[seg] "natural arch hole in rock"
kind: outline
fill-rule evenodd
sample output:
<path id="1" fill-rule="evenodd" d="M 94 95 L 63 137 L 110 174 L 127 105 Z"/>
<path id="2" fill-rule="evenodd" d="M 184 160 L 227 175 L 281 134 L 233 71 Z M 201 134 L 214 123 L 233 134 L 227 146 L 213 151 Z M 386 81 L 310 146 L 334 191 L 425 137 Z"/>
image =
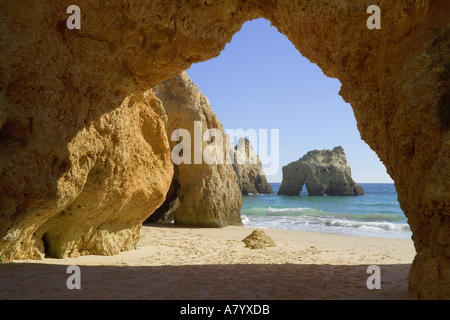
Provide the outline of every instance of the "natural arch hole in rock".
<path id="1" fill-rule="evenodd" d="M 54 258 L 52 254 L 50 252 L 50 242 L 49 235 L 46 233 L 45 232 L 41 239 L 44 247 L 44 252 L 45 258 Z"/>
<path id="2" fill-rule="evenodd" d="M 186 71 L 192 80 L 209 100 L 212 107 L 225 129 L 268 129 L 280 129 L 280 169 L 276 175 L 267 177 L 270 182 L 281 182 L 281 167 L 300 158 L 310 150 L 319 149 L 332 149 L 337 146 L 342 146 L 350 162 L 354 179 L 358 182 L 366 182 L 393 183 L 384 166 L 373 151 L 361 140 L 352 108 L 339 94 L 341 86 L 339 80 L 326 77 L 318 66 L 305 59 L 291 42 L 264 18 L 247 22 L 217 58 L 196 64 Z"/>
<path id="3" fill-rule="evenodd" d="M 373 151 L 361 140 L 351 106 L 345 102 L 339 94 L 341 84 L 337 79 L 327 78 L 318 66 L 305 59 L 286 37 L 271 26 L 269 21 L 262 19 L 246 22 L 241 31 L 236 34 L 219 57 L 193 66 L 186 72 L 210 102 L 215 113 L 225 129 L 265 130 L 280 129 L 280 153 L 278 173 L 266 177 L 269 182 L 281 182 L 282 176 L 281 167 L 299 159 L 309 151 L 315 149 L 337 149 L 336 146 L 343 146 L 352 168 L 352 176 L 356 182 L 376 182 L 391 183 L 390 198 L 394 212 L 386 219 L 401 219 L 401 225 L 383 224 L 368 217 L 362 224 L 378 224 L 381 231 L 391 228 L 403 230 L 408 230 L 402 236 L 409 237 L 407 221 L 398 203 L 395 188 L 383 165 Z M 329 188 L 322 190 L 315 190 L 305 181 L 297 192 L 298 196 L 303 186 L 302 196 L 308 195 L 337 195 L 329 182 Z M 293 204 L 294 208 L 288 214 L 295 216 L 301 212 L 305 214 L 328 210 L 323 208 L 311 207 L 309 211 L 303 210 L 306 204 Z M 324 226 L 343 226 L 342 220 L 334 220 L 332 214 L 322 220 Z M 269 207 L 264 209 L 276 216 L 282 213 Z M 353 187 L 346 193 L 352 195 L 361 194 Z M 243 216 L 246 220 L 245 202 L 250 198 L 244 198 Z M 339 205 L 337 201 L 333 203 L 328 200 L 327 207 Z M 351 214 L 356 213 L 346 211 L 350 205 L 341 213 Z M 154 221 L 155 215 L 149 218 L 149 222 Z M 362 223 L 355 221 L 354 226 L 358 226 Z M 232 144 L 237 145 L 239 136 Z M 259 146 L 251 145 L 255 150 Z"/>

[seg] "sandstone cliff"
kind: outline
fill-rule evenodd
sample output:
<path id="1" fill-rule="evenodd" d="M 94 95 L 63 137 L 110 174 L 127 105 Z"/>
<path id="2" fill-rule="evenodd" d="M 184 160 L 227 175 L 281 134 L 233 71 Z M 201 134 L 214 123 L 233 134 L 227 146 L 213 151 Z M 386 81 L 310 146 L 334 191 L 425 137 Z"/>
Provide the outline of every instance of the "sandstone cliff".
<path id="1" fill-rule="evenodd" d="M 305 183 L 310 196 L 322 196 L 326 194 L 329 196 L 344 196 L 365 195 L 363 188 L 354 182 L 351 176 L 351 169 L 342 147 L 337 147 L 332 150 L 322 150 L 324 151 L 314 150 L 309 152 L 299 160 L 289 164 L 283 168 L 283 179 L 278 194 L 281 195 L 299 195 Z"/>
<path id="2" fill-rule="evenodd" d="M 240 189 L 243 195 L 254 194 L 272 194 L 273 192 L 272 186 L 268 183 L 260 160 L 258 156 L 254 151 L 247 138 L 241 138 L 235 148 L 233 167 L 237 175 Z"/>
<path id="3" fill-rule="evenodd" d="M 184 162 L 177 165 L 177 172 L 173 184 L 178 185 L 176 197 L 169 194 L 169 201 L 178 197 L 179 203 L 174 213 L 175 224 L 205 227 L 224 227 L 230 225 L 242 225 L 240 210 L 242 206 L 241 194 L 231 162 L 226 160 L 227 150 L 224 128 L 214 113 L 208 100 L 200 91 L 196 85 L 190 80 L 187 74 L 184 72 L 178 76 L 157 85 L 153 90 L 163 103 L 168 117 L 167 130 L 170 141 L 170 146 L 172 150 L 182 141 L 184 148 L 180 151 L 186 154 L 190 148 L 191 152 Z M 221 163 L 208 164 L 204 156 L 206 147 L 210 144 L 204 138 L 209 129 L 217 129 L 223 138 L 221 149 L 223 154 L 221 158 Z M 190 141 L 186 135 L 178 140 L 178 134 L 173 134 L 178 129 L 188 130 Z M 200 136 L 196 136 L 195 122 L 201 126 Z M 195 144 L 200 141 L 200 148 Z M 199 154 L 200 158 L 196 159 Z"/>
<path id="4" fill-rule="evenodd" d="M 170 184 L 173 171 L 170 159 L 170 151 L 164 124 L 165 119 L 155 112 L 155 106 L 161 103 L 150 91 L 140 96 L 130 96 L 116 110 L 99 115 L 87 115 L 89 120 L 76 128 L 63 129 L 72 116 L 62 113 L 56 119 L 44 109 L 36 110 L 31 121 L 33 125 L 24 129 L 21 113 L 9 114 L 1 129 L 4 134 L 7 129 L 8 135 L 3 134 L 1 141 L 2 152 L 1 189 L 0 203 L 2 222 L 0 226 L 2 237 L 0 244 L 0 261 L 4 262 L 13 259 L 38 259 L 46 255 L 58 258 L 75 257 L 81 254 L 113 255 L 125 250 L 134 249 L 137 243 L 141 224 L 163 201 Z M 74 135 L 66 146 L 60 143 L 61 136 L 67 138 L 70 133 Z M 17 135 L 28 135 L 21 143 L 17 143 Z"/>
<path id="5" fill-rule="evenodd" d="M 136 230 L 144 216 L 164 200 L 164 194 L 169 185 L 172 169 L 163 135 L 150 124 L 159 122 L 160 115 L 143 106 L 125 110 L 123 103 L 187 69 L 194 63 L 217 57 L 245 21 L 261 17 L 268 19 L 279 31 L 287 36 L 302 54 L 320 67 L 327 76 L 339 79 L 342 84 L 340 94 L 352 107 L 362 139 L 377 153 L 395 182 L 401 206 L 410 224 L 417 253 L 409 278 L 411 291 L 419 298 L 450 298 L 450 254 L 448 249 L 450 218 L 450 136 L 448 122 L 448 88 L 445 74 L 450 55 L 449 0 L 381 1 L 381 29 L 367 29 L 367 1 L 302 1 L 298 0 L 142 1 L 99 2 L 86 0 L 76 0 L 82 14 L 81 30 L 69 30 L 66 26 L 68 4 L 64 1 L 46 0 L 7 0 L 2 2 L 0 52 L 0 260 L 9 261 L 17 257 L 41 258 L 43 243 L 34 233 L 44 222 L 61 213 L 81 195 L 77 209 L 81 213 L 89 213 L 91 207 L 104 208 L 97 221 L 83 238 L 90 239 L 91 234 L 117 233 L 121 230 Z M 85 207 L 86 190 L 95 188 L 99 197 Z M 124 194 L 124 205 L 112 206 L 110 200 Z M 121 225 L 128 207 L 138 215 L 131 214 L 129 223 Z M 144 164 L 129 172 L 127 163 L 136 161 Z M 131 149 L 135 137 L 142 137 L 141 146 Z M 135 132 L 127 134 L 128 118 Z M 95 237 L 98 247 L 102 246 L 103 237 Z M 127 143 L 120 143 L 121 134 L 126 135 Z M 150 156 L 140 157 L 142 150 Z M 139 178 L 130 175 L 140 171 Z M 100 178 L 93 179 L 97 171 Z M 122 152 L 123 157 L 113 158 Z"/>

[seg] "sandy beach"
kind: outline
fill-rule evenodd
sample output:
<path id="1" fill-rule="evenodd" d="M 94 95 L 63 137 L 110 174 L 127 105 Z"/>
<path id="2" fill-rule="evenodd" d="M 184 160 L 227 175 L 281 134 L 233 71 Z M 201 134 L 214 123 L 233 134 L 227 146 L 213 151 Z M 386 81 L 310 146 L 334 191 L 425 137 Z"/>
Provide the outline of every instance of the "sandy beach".
<path id="1" fill-rule="evenodd" d="M 39 261 L 19 261 L 0 265 L 0 299 L 109 299 L 204 300 L 289 300 L 312 299 L 415 299 L 408 291 L 407 277 L 415 252 L 412 240 L 344 236 L 283 230 L 263 229 L 275 242 L 276 246 L 263 249 L 247 249 L 242 240 L 253 232 L 254 228 L 238 227 L 229 227 L 222 229 L 187 228 L 159 225 L 143 226 L 138 249 L 115 256 L 86 256 L 74 259 L 46 259 Z M 81 274 L 81 290 L 69 290 L 65 284 L 69 276 L 66 268 L 71 265 L 79 265 Z M 366 282 L 371 275 L 366 272 L 369 265 L 378 265 L 381 271 L 381 289 L 368 290 Z"/>

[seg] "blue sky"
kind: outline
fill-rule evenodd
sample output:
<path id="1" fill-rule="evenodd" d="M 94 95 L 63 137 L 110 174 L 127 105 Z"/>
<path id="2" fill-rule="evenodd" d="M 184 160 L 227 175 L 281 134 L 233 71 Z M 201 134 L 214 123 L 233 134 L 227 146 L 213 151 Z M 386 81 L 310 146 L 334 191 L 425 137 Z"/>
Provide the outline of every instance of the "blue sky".
<path id="1" fill-rule="evenodd" d="M 278 129 L 280 138 L 279 153 L 280 169 L 276 175 L 267 176 L 268 182 L 281 182 L 282 176 L 281 167 L 300 158 L 309 151 L 315 149 L 331 149 L 339 145 L 343 147 L 351 167 L 353 179 L 359 183 L 391 183 L 392 181 L 378 157 L 360 137 L 352 109 L 338 94 L 341 86 L 339 80 L 326 77 L 317 65 L 311 63 L 298 52 L 289 40 L 266 20 L 258 19 L 244 24 L 242 30 L 236 34 L 218 58 L 193 65 L 187 72 L 192 80 L 209 100 L 215 112 L 225 129 L 268 129 Z"/>

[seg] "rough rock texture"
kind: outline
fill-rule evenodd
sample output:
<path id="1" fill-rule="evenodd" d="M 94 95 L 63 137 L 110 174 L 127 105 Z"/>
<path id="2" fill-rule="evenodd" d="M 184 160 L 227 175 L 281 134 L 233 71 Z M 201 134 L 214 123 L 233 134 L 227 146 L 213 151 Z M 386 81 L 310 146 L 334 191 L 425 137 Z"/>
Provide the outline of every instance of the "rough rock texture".
<path id="1" fill-rule="evenodd" d="M 0 205 L 2 221 L 1 228 L 2 240 L 0 244 L 1 260 L 41 258 L 46 254 L 58 258 L 75 257 L 81 254 L 111 255 L 135 248 L 137 243 L 141 224 L 163 202 L 172 178 L 170 152 L 163 119 L 152 109 L 161 102 L 149 91 L 140 97 L 129 96 L 117 110 L 97 116 L 93 115 L 87 123 L 80 126 L 67 145 L 58 142 L 62 136 L 68 138 L 62 127 L 69 118 L 61 114 L 59 119 L 48 115 L 45 108 L 33 115 L 33 127 L 25 129 L 21 125 L 21 115 L 9 117 L 2 130 L 7 127 L 9 136 L 2 135 L 2 161 L 8 166 L 2 168 Z M 22 132 L 30 135 L 20 144 L 13 138 Z M 47 128 L 60 128 L 57 135 Z"/>
<path id="2" fill-rule="evenodd" d="M 322 196 L 326 194 L 329 196 L 342 196 L 365 195 L 364 191 L 362 187 L 354 182 L 351 176 L 351 169 L 342 147 L 337 147 L 332 150 L 322 150 L 324 151 L 314 150 L 309 152 L 299 160 L 291 163 L 283 167 L 283 176 L 282 183 L 279 189 L 278 195 L 299 195 L 305 183 L 310 196 Z"/>
<path id="3" fill-rule="evenodd" d="M 120 112 L 120 106 L 127 97 L 140 95 L 160 82 L 177 75 L 193 63 L 217 57 L 245 21 L 260 17 L 268 18 L 276 28 L 289 38 L 302 54 L 320 67 L 327 76 L 339 79 L 342 84 L 341 96 L 352 105 L 362 139 L 377 153 L 395 182 L 401 207 L 409 219 L 417 252 L 409 278 L 411 291 L 421 298 L 450 298 L 450 166 L 450 134 L 444 117 L 448 112 L 448 90 L 444 74 L 449 61 L 449 20 L 450 4 L 449 0 L 374 1 L 369 4 L 381 5 L 381 30 L 370 30 L 366 27 L 368 2 L 364 1 L 239 0 L 103 1 L 76 0 L 82 12 L 81 30 L 68 30 L 65 26 L 69 2 L 54 0 L 4 0 L 0 13 L 1 28 L 0 75 L 0 187 L 1 224 L 0 229 L 0 255 L 3 262 L 18 257 L 36 257 L 33 234 L 44 221 L 60 213 L 82 193 L 88 169 L 78 169 L 80 159 L 90 158 L 84 142 L 97 140 L 98 135 L 89 131 L 94 122 Z M 104 125 L 104 140 L 112 138 L 111 126 Z M 145 188 L 140 179 L 130 178 L 128 182 Z M 162 160 L 155 172 L 165 172 Z M 105 222 L 111 223 L 114 219 L 105 214 Z M 157 135 L 148 140 L 160 144 Z M 140 157 L 135 153 L 130 153 L 130 157 Z M 158 186 L 161 195 L 165 188 Z M 89 136 L 78 141 L 84 134 Z"/>
<path id="4" fill-rule="evenodd" d="M 190 144 L 191 154 L 188 161 L 177 165 L 177 174 L 173 183 L 179 186 L 177 192 L 179 201 L 179 205 L 174 213 L 175 224 L 202 227 L 224 227 L 230 225 L 242 225 L 240 210 L 242 206 L 242 199 L 236 176 L 231 161 L 226 160 L 227 150 L 226 140 L 223 127 L 214 113 L 208 100 L 200 91 L 196 85 L 190 80 L 187 74 L 183 73 L 156 86 L 153 91 L 163 102 L 168 118 L 167 130 L 172 151 L 179 143 L 177 136 L 172 140 L 172 133 L 179 129 L 189 130 L 191 141 L 185 141 L 185 137 L 179 139 L 182 143 Z M 221 163 L 208 164 L 203 156 L 205 148 L 210 144 L 202 138 L 196 140 L 194 122 L 200 122 L 202 129 L 201 133 L 203 137 L 208 129 L 218 129 L 223 138 Z M 196 151 L 200 156 L 200 163 L 196 163 Z M 198 141 L 202 150 L 196 150 L 196 141 Z M 183 144 L 183 152 L 186 153 L 188 146 Z M 169 195 L 168 199 L 177 197 Z"/>
<path id="5" fill-rule="evenodd" d="M 248 139 L 245 138 L 241 138 L 235 148 L 233 167 L 237 175 L 239 186 L 243 195 L 254 194 L 273 194 L 273 188 L 267 181 L 261 162 L 258 156 L 254 151 Z"/>
<path id="6" fill-rule="evenodd" d="M 252 232 L 249 236 L 242 240 L 246 245 L 246 247 L 250 248 L 251 249 L 265 249 L 268 247 L 276 247 L 275 243 L 272 238 L 268 237 L 262 230 L 257 229 Z"/>

